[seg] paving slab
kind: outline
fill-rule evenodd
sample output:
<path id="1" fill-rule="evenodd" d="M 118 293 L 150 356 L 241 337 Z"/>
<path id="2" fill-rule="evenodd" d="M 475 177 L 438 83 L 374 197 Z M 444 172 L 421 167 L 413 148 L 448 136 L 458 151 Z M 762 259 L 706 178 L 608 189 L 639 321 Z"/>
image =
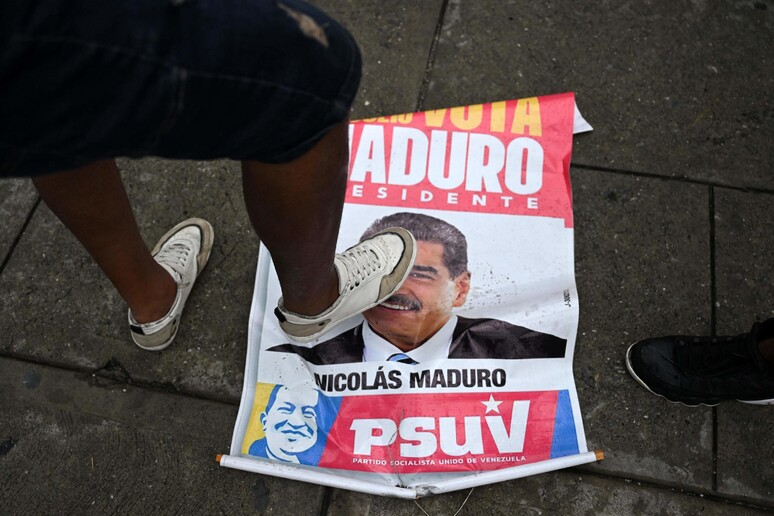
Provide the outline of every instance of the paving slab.
<path id="1" fill-rule="evenodd" d="M 753 322 L 774 317 L 774 257 L 770 254 L 774 246 L 774 195 L 735 191 L 717 188 L 715 194 L 717 301 L 717 334 L 722 335 L 734 335 L 748 331 Z M 736 403 L 726 403 L 718 406 L 718 488 L 721 493 L 743 497 L 756 502 L 774 506 L 774 449 L 771 445 L 771 437 L 774 433 L 774 407 L 753 406 Z"/>
<path id="2" fill-rule="evenodd" d="M 37 200 L 37 195 L 29 179 L 22 178 L 20 179 L 6 179 L 0 180 L 0 221 L 3 221 L 0 225 L 0 264 L 2 264 L 11 249 L 13 243 L 19 235 L 30 212 Z"/>
<path id="3" fill-rule="evenodd" d="M 673 333 L 676 327 L 689 331 L 708 331 L 710 327 L 709 187 L 660 179 L 644 178 L 574 168 L 571 174 L 574 198 L 576 257 L 576 277 L 580 302 L 580 322 L 574 370 L 589 448 L 605 450 L 606 460 L 587 467 L 591 470 L 697 489 L 710 489 L 712 482 L 712 412 L 710 408 L 694 409 L 668 403 L 639 386 L 625 370 L 624 357 L 629 344 L 648 336 Z"/>
<path id="4" fill-rule="evenodd" d="M 222 468 L 213 460 L 216 452 L 227 452 L 231 427 L 236 415 L 236 406 L 112 383 L 106 378 L 60 370 L 0 357 L 0 482 L 0 512 L 8 514 L 271 514 L 317 515 L 322 504 L 324 491 L 321 487 Z"/>
<path id="5" fill-rule="evenodd" d="M 396 0 L 349 0 L 341 1 L 323 0 L 315 3 L 321 8 L 344 25 L 351 31 L 359 45 L 363 56 L 363 78 L 358 96 L 354 104 L 352 118 L 357 119 L 416 111 L 418 95 L 423 81 L 426 65 L 444 0 L 425 0 L 421 2 L 404 2 Z"/>
<path id="6" fill-rule="evenodd" d="M 571 0 L 531 3 L 494 0 L 450 0 L 433 65 L 425 107 L 429 109 L 575 90 L 581 110 L 595 129 L 594 137 L 577 141 L 574 150 L 574 163 L 770 189 L 774 151 L 770 143 L 774 128 L 774 39 L 774 4 L 761 1 L 708 2 L 683 0 L 672 2 L 611 0 L 580 4 Z"/>
<path id="7" fill-rule="evenodd" d="M 762 508 L 725 503 L 721 500 L 711 500 L 703 495 L 653 487 L 636 482 L 600 477 L 569 470 L 524 478 L 463 491 L 420 499 L 416 501 L 388 499 L 339 490 L 334 491 L 328 513 L 330 515 L 354 515 L 367 514 L 373 516 L 387 515 L 396 516 L 424 514 L 435 515 L 538 515 L 543 514 L 596 515 L 649 514 L 692 515 L 764 514 Z"/>
<path id="8" fill-rule="evenodd" d="M 124 303 L 81 246 L 44 205 L 38 209 L 0 279 L 0 328 L 4 337 L 0 342 L 2 352 L 37 361 L 85 370 L 108 367 L 135 383 L 156 383 L 217 398 L 237 400 L 241 392 L 248 319 L 259 242 L 251 228 L 243 205 L 238 164 L 229 161 L 193 162 L 148 159 L 144 160 L 122 160 L 120 164 L 141 231 L 150 247 L 174 224 L 188 217 L 196 216 L 208 219 L 215 228 L 215 242 L 211 257 L 189 299 L 181 328 L 173 346 L 161 352 L 147 352 L 136 347 L 130 339 Z"/>

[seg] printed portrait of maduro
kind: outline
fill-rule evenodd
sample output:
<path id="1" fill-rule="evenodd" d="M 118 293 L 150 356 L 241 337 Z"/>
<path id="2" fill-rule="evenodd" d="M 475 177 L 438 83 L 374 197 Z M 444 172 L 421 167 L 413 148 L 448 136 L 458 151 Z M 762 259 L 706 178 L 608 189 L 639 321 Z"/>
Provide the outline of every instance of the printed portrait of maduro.
<path id="1" fill-rule="evenodd" d="M 317 465 L 324 449 L 327 434 L 336 417 L 340 402 L 340 398 L 329 398 L 318 390 L 307 385 L 286 386 L 278 384 L 273 387 L 266 406 L 260 416 L 264 437 L 256 440 L 250 445 L 248 455 L 284 462 L 311 465 Z"/>
<path id="2" fill-rule="evenodd" d="M 289 343 L 271 347 L 267 351 L 293 353 L 316 365 L 379 361 L 394 361 L 413 365 L 436 359 L 523 359 L 564 357 L 567 340 L 496 319 L 482 318 L 473 319 L 454 315 L 452 310 L 463 306 L 471 287 L 472 276 L 468 268 L 467 241 L 459 229 L 443 220 L 423 214 L 399 212 L 378 219 L 361 235 L 361 240 L 389 227 L 403 227 L 412 232 L 417 240 L 417 258 L 409 277 L 398 291 L 383 303 L 364 312 L 364 322 L 358 326 L 310 348 Z"/>

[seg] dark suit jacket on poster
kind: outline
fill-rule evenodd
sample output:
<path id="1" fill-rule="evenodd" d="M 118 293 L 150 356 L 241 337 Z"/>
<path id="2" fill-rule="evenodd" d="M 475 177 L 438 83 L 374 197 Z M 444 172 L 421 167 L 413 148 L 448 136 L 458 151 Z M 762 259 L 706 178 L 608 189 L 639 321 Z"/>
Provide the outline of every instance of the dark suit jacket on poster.
<path id="1" fill-rule="evenodd" d="M 495 319 L 474 319 L 460 317 L 454 330 L 448 359 L 507 359 L 556 358 L 564 357 L 567 340 L 548 334 L 542 333 Z M 279 345 L 268 349 L 268 351 L 295 353 L 310 363 L 317 365 L 338 364 L 362 362 L 364 343 L 362 332 L 362 324 L 311 348 L 290 344 Z"/>

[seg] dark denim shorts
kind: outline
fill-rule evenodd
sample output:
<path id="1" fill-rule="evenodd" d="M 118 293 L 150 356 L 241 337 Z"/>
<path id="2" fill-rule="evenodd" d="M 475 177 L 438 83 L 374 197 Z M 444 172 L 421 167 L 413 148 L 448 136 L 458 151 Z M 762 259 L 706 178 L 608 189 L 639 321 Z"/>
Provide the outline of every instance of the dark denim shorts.
<path id="1" fill-rule="evenodd" d="M 334 126 L 346 119 L 361 77 L 361 59 L 355 40 L 335 20 L 299 0 L 3 0 L 0 4 L 0 176 L 25 176 L 70 169 L 104 158 L 155 156 L 177 159 L 207 159 L 226 158 L 277 163 L 288 162 L 305 153 Z"/>

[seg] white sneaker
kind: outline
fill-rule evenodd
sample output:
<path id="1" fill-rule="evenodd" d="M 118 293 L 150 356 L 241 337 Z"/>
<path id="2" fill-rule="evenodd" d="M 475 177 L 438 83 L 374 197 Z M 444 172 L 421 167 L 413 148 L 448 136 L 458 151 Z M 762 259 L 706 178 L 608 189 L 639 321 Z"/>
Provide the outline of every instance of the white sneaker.
<path id="1" fill-rule="evenodd" d="M 157 321 L 141 324 L 136 321 L 130 310 L 128 316 L 132 339 L 142 349 L 154 351 L 162 350 L 171 344 L 176 335 L 183 309 L 195 281 L 207 262 L 213 245 L 214 233 L 212 226 L 205 220 L 197 218 L 190 218 L 176 225 L 161 238 L 152 251 L 155 261 L 168 271 L 177 284 L 177 293 L 172 306 L 167 314 Z"/>
<path id="2" fill-rule="evenodd" d="M 416 256 L 416 241 L 410 232 L 402 228 L 388 228 L 335 256 L 334 265 L 339 277 L 339 297 L 330 308 L 315 316 L 307 316 L 287 311 L 281 298 L 275 311 L 283 331 L 294 340 L 300 342 L 308 342 L 317 338 L 348 318 L 364 311 L 384 301 L 400 288 L 413 267 Z"/>

